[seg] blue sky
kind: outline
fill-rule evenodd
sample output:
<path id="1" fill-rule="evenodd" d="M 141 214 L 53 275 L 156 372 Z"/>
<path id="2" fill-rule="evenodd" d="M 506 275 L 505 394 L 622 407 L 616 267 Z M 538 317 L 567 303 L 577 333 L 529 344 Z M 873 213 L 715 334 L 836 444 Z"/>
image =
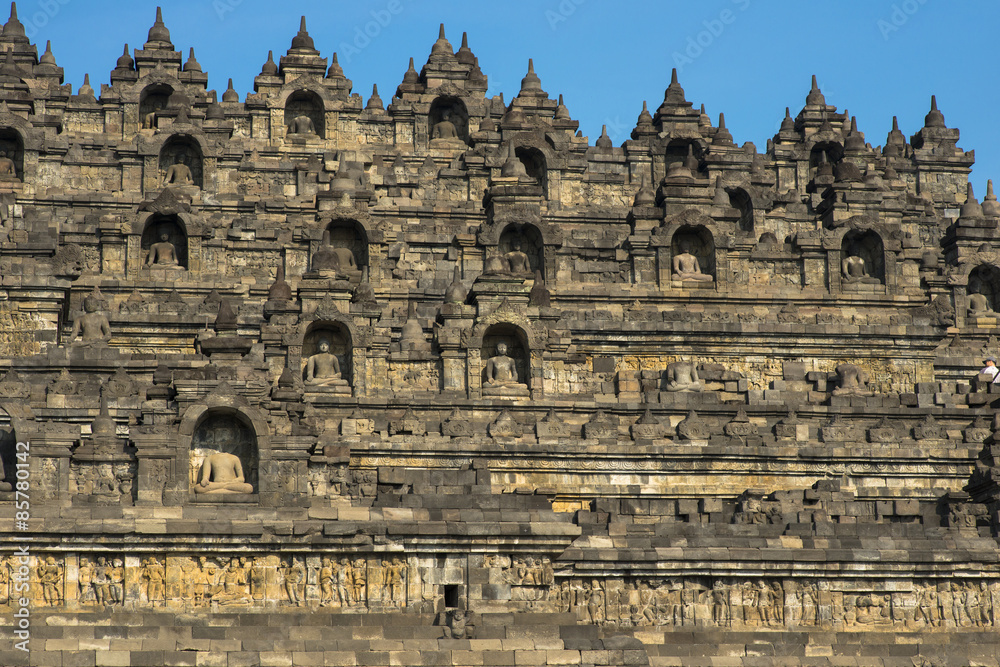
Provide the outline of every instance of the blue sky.
<path id="1" fill-rule="evenodd" d="M 779 0 L 719 0 L 612 3 L 601 0 L 506 0 L 489 4 L 440 0 L 343 0 L 266 2 L 262 0 L 179 0 L 164 4 L 164 19 L 177 49 L 193 47 L 213 89 L 224 90 L 230 76 L 242 98 L 272 48 L 277 58 L 287 50 L 303 13 L 318 49 L 329 58 L 335 50 L 355 90 L 367 98 L 375 82 L 387 104 L 413 55 L 418 69 L 426 61 L 442 20 L 456 50 L 464 30 L 490 84 L 489 95 L 502 91 L 507 102 L 517 93 L 530 56 L 548 94 L 563 94 L 570 113 L 593 143 L 606 123 L 616 145 L 626 140 L 645 99 L 655 111 L 669 82 L 671 68 L 677 65 L 689 101 L 704 105 L 715 123 L 721 110 L 736 142 L 753 141 L 761 152 L 789 106 L 794 114 L 803 106 L 811 75 L 815 73 L 828 102 L 857 116 L 860 129 L 872 145 L 883 144 L 894 114 L 908 137 L 920 128 L 934 93 L 949 126 L 962 129 L 961 148 L 977 151 L 972 180 L 981 199 L 987 178 L 1000 177 L 1000 141 L 994 126 L 1000 95 L 996 81 L 1000 3 L 975 0 L 851 0 L 838 3 Z M 96 90 L 106 82 L 124 43 L 138 49 L 145 40 L 158 3 L 144 0 L 21 0 L 19 16 L 41 51 L 48 38 L 68 81 L 79 87 L 87 71 Z"/>

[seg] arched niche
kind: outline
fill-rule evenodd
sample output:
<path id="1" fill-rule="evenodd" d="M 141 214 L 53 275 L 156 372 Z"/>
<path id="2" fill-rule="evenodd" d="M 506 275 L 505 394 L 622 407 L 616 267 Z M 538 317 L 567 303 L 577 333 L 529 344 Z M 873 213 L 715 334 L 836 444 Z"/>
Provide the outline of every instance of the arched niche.
<path id="1" fill-rule="evenodd" d="M 358 271 L 362 270 L 369 264 L 368 239 L 364 227 L 356 220 L 342 218 L 331 221 L 327 228 L 330 246 L 335 249 L 347 250 L 352 253 Z"/>
<path id="2" fill-rule="evenodd" d="M 290 95 L 287 99 L 284 112 L 284 122 L 286 129 L 292 125 L 296 118 L 303 116 L 310 119 L 315 133 L 319 138 L 325 138 L 325 116 L 323 100 L 315 93 L 308 90 L 298 90 Z"/>
<path id="3" fill-rule="evenodd" d="M 885 261 L 884 244 L 879 234 L 872 230 L 852 230 L 843 237 L 841 248 L 841 270 L 843 282 L 850 284 L 854 283 L 867 284 L 885 283 Z"/>
<path id="4" fill-rule="evenodd" d="M 342 323 L 327 321 L 321 321 L 312 323 L 303 338 L 301 378 L 310 386 L 307 376 L 309 362 L 312 357 L 322 354 L 321 342 L 325 340 L 328 345 L 328 353 L 335 356 L 340 372 L 340 377 L 349 386 L 353 386 L 353 342 L 349 331 Z M 332 378 L 322 377 L 317 377 L 312 386 L 324 386 L 324 381 L 331 386 L 337 385 Z"/>
<path id="5" fill-rule="evenodd" d="M 741 188 L 733 188 L 729 193 L 730 206 L 739 211 L 738 227 L 743 231 L 752 233 L 754 230 L 754 212 L 752 199 L 748 193 Z"/>
<path id="6" fill-rule="evenodd" d="M 516 325 L 507 323 L 499 323 L 489 326 L 483 334 L 481 352 L 482 366 L 481 375 L 482 387 L 486 390 L 490 385 L 487 372 L 490 367 L 490 360 L 497 358 L 500 353 L 497 348 L 502 344 L 506 346 L 506 357 L 512 358 L 517 375 L 517 383 L 522 385 L 527 389 L 531 388 L 530 348 L 526 334 L 521 328 Z"/>
<path id="7" fill-rule="evenodd" d="M 169 214 L 153 214 L 147 221 L 140 241 L 141 253 L 141 262 L 144 267 L 152 267 L 169 268 L 173 267 L 188 268 L 188 243 L 187 236 L 183 223 L 177 215 Z M 174 263 L 169 262 L 169 249 L 162 244 L 169 244 L 173 250 Z"/>
<path id="8" fill-rule="evenodd" d="M 194 185 L 200 188 L 203 187 L 203 163 L 202 154 L 198 142 L 187 136 L 173 136 L 165 143 L 160 151 L 159 160 L 159 168 L 162 175 L 167 178 L 170 173 L 170 169 L 173 165 L 184 164 L 190 169 L 191 183 L 187 185 Z M 164 181 L 164 185 L 186 185 L 186 184 L 175 179 L 168 183 Z"/>
<path id="9" fill-rule="evenodd" d="M 459 98 L 450 96 L 441 96 L 433 101 L 428 116 L 428 135 L 431 140 L 457 138 L 468 145 L 469 139 L 469 116 L 466 106 Z"/>
<path id="10" fill-rule="evenodd" d="M 3 127 L 0 131 L 0 167 L 0 177 L 23 179 L 24 173 L 24 143 L 20 133 L 13 128 Z M 14 173 L 10 174 L 11 169 Z M 3 160 L 9 160 L 9 163 Z"/>
<path id="11" fill-rule="evenodd" d="M 701 225 L 694 226 L 684 225 L 675 232 L 671 239 L 671 253 L 674 258 L 684 253 L 692 254 L 697 259 L 701 273 L 712 278 L 716 278 L 716 256 L 714 238 L 710 230 Z"/>
<path id="12" fill-rule="evenodd" d="M 144 129 L 156 129 L 156 116 L 157 112 L 165 110 L 169 103 L 171 96 L 174 92 L 172 87 L 167 84 L 161 83 L 148 86 L 141 92 L 139 107 L 139 119 L 140 127 Z"/>
<path id="13" fill-rule="evenodd" d="M 193 492 L 197 485 L 206 459 L 217 453 L 232 454 L 240 460 L 245 482 L 253 487 L 254 492 L 258 491 L 259 450 L 257 436 L 251 422 L 235 409 L 215 408 L 207 411 L 202 415 L 194 429 L 190 444 L 189 487 Z"/>
<path id="14" fill-rule="evenodd" d="M 545 271 L 543 238 L 540 232 L 535 226 L 530 224 L 520 225 L 511 224 L 506 227 L 500 236 L 498 247 L 499 252 L 508 262 L 512 271 L 515 264 L 521 262 L 516 257 L 516 253 L 520 252 L 527 256 L 529 267 L 529 272 L 532 276 L 536 271 L 540 271 L 544 279 Z"/>
<path id="15" fill-rule="evenodd" d="M 684 162 L 688 157 L 689 152 L 693 152 L 693 155 L 700 165 L 695 173 L 696 176 L 705 176 L 705 170 L 702 159 L 704 155 L 704 151 L 702 145 L 697 141 L 693 139 L 689 139 L 677 138 L 670 141 L 665 150 L 665 173 L 668 173 L 673 165 Z"/>
<path id="16" fill-rule="evenodd" d="M 547 167 L 545 155 L 537 148 L 529 146 L 523 146 L 515 149 L 515 155 L 522 163 L 529 177 L 533 179 L 543 190 L 543 193 L 547 193 Z"/>
<path id="17" fill-rule="evenodd" d="M 989 310 L 997 312 L 1000 307 L 1000 268 L 992 265 L 981 265 L 970 271 L 968 282 L 968 295 L 977 294 L 982 295 L 985 299 Z"/>

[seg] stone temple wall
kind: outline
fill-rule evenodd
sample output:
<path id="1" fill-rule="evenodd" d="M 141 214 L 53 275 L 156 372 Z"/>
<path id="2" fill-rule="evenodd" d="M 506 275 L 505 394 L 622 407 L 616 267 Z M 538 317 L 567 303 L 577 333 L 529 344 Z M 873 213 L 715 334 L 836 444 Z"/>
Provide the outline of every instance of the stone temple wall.
<path id="1" fill-rule="evenodd" d="M 31 665 L 996 665 L 1000 647 L 1000 470 L 993 436 L 999 385 L 977 370 L 1000 349 L 1000 206 L 991 189 L 980 204 L 966 181 L 973 161 L 934 103 L 923 127 L 907 139 L 896 127 L 878 148 L 813 85 L 798 116 L 788 115 L 762 152 L 695 109 L 674 77 L 656 111 L 642 110 L 630 139 L 617 148 L 605 134 L 592 146 L 530 68 L 512 102 L 486 97 L 487 81 L 465 40 L 457 52 L 442 32 L 420 72 L 411 65 L 390 100 L 358 96 L 338 63 L 320 56 L 303 24 L 284 57 L 267 59 L 251 93 L 207 90 L 207 73 L 175 49 L 159 16 L 142 48 L 123 55 L 100 90 L 67 86 L 50 50 L 39 56 L 14 13 L 0 35 L 0 459 L 0 585 L 1 665 L 29 664 L 14 644 L 22 596 L 31 608 Z"/>

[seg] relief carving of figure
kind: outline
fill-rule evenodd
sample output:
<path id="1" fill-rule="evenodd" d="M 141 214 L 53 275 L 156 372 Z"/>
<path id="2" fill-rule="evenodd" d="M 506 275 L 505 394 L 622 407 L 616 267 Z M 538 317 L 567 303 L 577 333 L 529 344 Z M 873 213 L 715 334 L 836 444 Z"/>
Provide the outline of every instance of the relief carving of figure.
<path id="1" fill-rule="evenodd" d="M 298 561 L 294 560 L 283 569 L 284 581 L 284 587 L 290 605 L 302 606 L 304 601 L 305 571 L 303 565 Z"/>
<path id="2" fill-rule="evenodd" d="M 342 558 L 339 563 L 337 571 L 337 591 L 341 607 L 348 607 L 352 604 L 351 566 L 347 558 Z"/>
<path id="3" fill-rule="evenodd" d="M 319 573 L 319 580 L 321 595 L 320 606 L 328 606 L 333 603 L 335 591 L 334 592 L 336 574 L 330 557 L 324 556 L 321 561 L 321 567 Z"/>
<path id="4" fill-rule="evenodd" d="M 78 569 L 79 602 L 84 603 L 94 601 L 95 597 L 92 585 L 94 573 L 94 568 L 87 557 L 81 557 Z"/>
<path id="5" fill-rule="evenodd" d="M 63 570 L 61 566 L 57 564 L 54 556 L 49 556 L 44 559 L 44 564 L 40 564 L 37 568 L 37 574 L 42 590 L 43 599 L 45 603 L 50 606 L 56 606 L 62 603 L 63 598 L 62 591 Z"/>
<path id="6" fill-rule="evenodd" d="M 146 593 L 147 601 L 152 605 L 165 602 L 164 589 L 165 577 L 163 565 L 155 558 L 151 557 L 143 560 L 143 564 L 141 575 L 146 584 Z"/>
<path id="7" fill-rule="evenodd" d="M 118 558 L 113 560 L 110 570 L 110 596 L 112 604 L 120 604 L 124 602 L 124 564 L 122 559 Z"/>
<path id="8" fill-rule="evenodd" d="M 366 572 L 366 562 L 362 559 L 357 559 L 354 563 L 351 569 L 352 598 L 356 605 L 363 605 L 365 602 Z"/>
<path id="9" fill-rule="evenodd" d="M 95 599 L 96 603 L 100 605 L 110 604 L 111 600 L 111 593 L 110 591 L 111 579 L 110 567 L 107 562 L 106 558 L 102 556 L 97 558 L 97 564 L 93 570 L 93 575 L 92 584 L 94 589 Z"/>
<path id="10" fill-rule="evenodd" d="M 387 587 L 389 591 L 389 597 L 391 602 L 400 607 L 405 600 L 403 588 L 406 575 L 406 565 L 398 559 L 393 559 L 388 568 Z"/>
<path id="11" fill-rule="evenodd" d="M 231 604 L 245 602 L 247 595 L 247 576 L 245 564 L 240 562 L 236 557 L 232 557 L 229 564 L 222 573 L 222 591 L 212 597 L 213 599 L 224 604 Z"/>

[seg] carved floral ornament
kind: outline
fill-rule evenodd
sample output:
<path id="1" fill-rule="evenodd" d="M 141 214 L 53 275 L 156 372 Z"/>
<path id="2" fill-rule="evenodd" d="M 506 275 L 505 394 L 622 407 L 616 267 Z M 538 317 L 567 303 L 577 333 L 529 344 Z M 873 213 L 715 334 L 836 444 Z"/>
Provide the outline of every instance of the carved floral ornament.
<path id="1" fill-rule="evenodd" d="M 470 349 L 481 349 L 486 332 L 495 325 L 502 324 L 510 325 L 520 329 L 526 339 L 527 346 L 531 351 L 545 349 L 549 333 L 544 328 L 536 329 L 528 318 L 524 315 L 524 310 L 516 307 L 505 298 L 500 306 L 480 319 L 471 329 L 463 330 L 461 337 L 463 347 Z"/>
<path id="2" fill-rule="evenodd" d="M 1000 270 L 1000 252 L 992 250 L 986 251 L 978 251 L 964 258 L 957 266 L 953 265 L 948 265 L 944 267 L 949 286 L 963 286 L 968 285 L 968 281 L 970 276 L 975 269 L 984 266 L 989 266 Z"/>

